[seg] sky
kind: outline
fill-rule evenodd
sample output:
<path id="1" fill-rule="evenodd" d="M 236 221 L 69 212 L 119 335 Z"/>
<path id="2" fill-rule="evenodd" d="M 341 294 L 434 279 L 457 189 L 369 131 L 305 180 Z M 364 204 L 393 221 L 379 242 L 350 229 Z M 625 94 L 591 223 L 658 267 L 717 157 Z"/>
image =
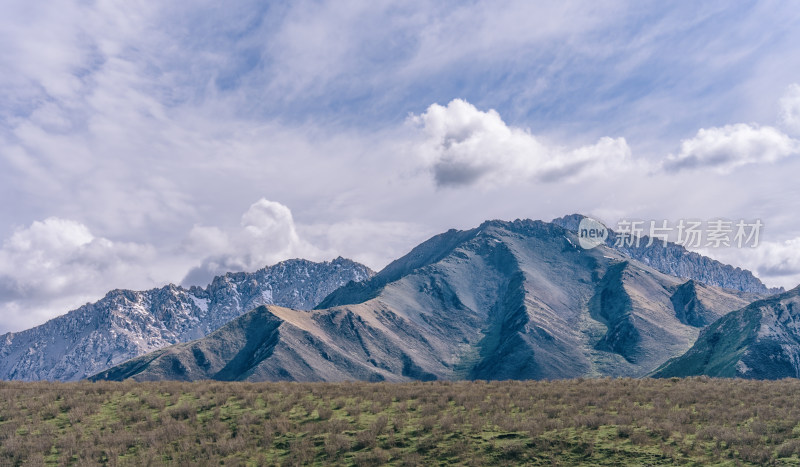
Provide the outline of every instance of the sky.
<path id="1" fill-rule="evenodd" d="M 757 248 L 699 248 L 702 253 L 751 270 L 769 286 L 793 287 L 800 283 L 800 223 L 795 210 L 800 193 L 800 8 L 792 2 L 518 1 L 377 1 L 209 2 L 52 0 L 47 9 L 23 0 L 5 0 L 0 18 L 0 319 L 0 332 L 18 331 L 43 322 L 117 288 L 144 289 L 171 283 L 205 285 L 216 273 L 256 269 L 293 257 L 327 261 L 341 255 L 360 261 L 377 270 L 431 236 L 452 228 L 469 229 L 488 219 L 551 219 L 575 212 L 591 215 L 612 226 L 621 219 L 666 220 L 759 219 L 763 224 Z"/>

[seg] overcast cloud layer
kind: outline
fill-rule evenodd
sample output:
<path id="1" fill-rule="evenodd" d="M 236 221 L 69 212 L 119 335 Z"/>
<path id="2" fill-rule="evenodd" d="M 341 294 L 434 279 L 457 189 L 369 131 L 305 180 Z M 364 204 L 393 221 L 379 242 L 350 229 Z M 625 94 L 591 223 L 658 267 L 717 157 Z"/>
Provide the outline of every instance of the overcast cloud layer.
<path id="1" fill-rule="evenodd" d="M 800 10 L 787 2 L 740 3 L 720 2 L 480 2 L 237 2 L 232 6 L 207 2 L 87 2 L 55 0 L 46 7 L 16 0 L 5 3 L 0 21 L 0 259 L 0 332 L 24 329 L 118 288 L 147 288 L 168 283 L 205 284 L 213 275 L 230 270 L 253 270 L 293 256 L 321 260 L 343 255 L 378 269 L 430 235 L 452 228 L 470 228 L 489 218 L 549 219 L 575 212 L 592 214 L 613 225 L 620 219 L 762 219 L 764 226 L 760 248 L 703 251 L 733 264 L 751 269 L 769 285 L 791 287 L 800 283 L 800 221 L 795 213 L 800 169 Z"/>

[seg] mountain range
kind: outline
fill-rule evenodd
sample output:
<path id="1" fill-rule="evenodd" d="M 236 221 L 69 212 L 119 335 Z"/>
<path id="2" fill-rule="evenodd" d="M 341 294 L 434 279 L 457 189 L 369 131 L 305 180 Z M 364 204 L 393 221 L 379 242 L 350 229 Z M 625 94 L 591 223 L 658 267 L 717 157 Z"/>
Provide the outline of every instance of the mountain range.
<path id="1" fill-rule="evenodd" d="M 252 273 L 238 272 L 216 277 L 209 286 L 185 288 L 173 285 L 146 291 L 113 290 L 103 298 L 29 330 L 0 336 L 0 379 L 72 381 L 89 377 L 93 380 L 333 381 L 354 380 L 375 381 L 544 379 L 611 376 L 656 377 L 699 375 L 753 378 L 800 377 L 800 321 L 796 320 L 800 290 L 769 289 L 750 272 L 700 255 L 675 244 L 642 241 L 638 247 L 618 246 L 612 229 L 604 243 L 590 250 L 581 247 L 576 234 L 582 215 L 572 215 L 550 221 L 488 221 L 473 229 L 448 231 L 427 240 L 377 273 L 362 265 L 343 258 L 321 263 L 293 259 Z"/>
<path id="2" fill-rule="evenodd" d="M 218 276 L 205 288 L 193 286 L 189 289 L 171 284 L 164 287 L 145 291 L 113 290 L 98 302 L 87 304 L 34 328 L 19 332 L 0 335 L 0 380 L 47 380 L 70 381 L 82 379 L 132 358 L 170 345 L 203 337 L 246 312 L 264 304 L 275 304 L 300 310 L 311 309 L 332 291 L 352 281 L 363 281 L 375 274 L 368 267 L 346 259 L 338 258 L 330 262 L 317 263 L 304 260 L 288 260 L 252 273 L 240 272 Z"/>
<path id="3" fill-rule="evenodd" d="M 533 379 L 608 376 L 645 376 L 692 347 L 702 327 L 766 295 L 762 293 L 727 289 L 669 275 L 605 244 L 590 250 L 579 247 L 575 232 L 556 223 L 521 220 L 511 222 L 489 221 L 472 230 L 450 230 L 424 242 L 368 280 L 349 283 L 331 293 L 311 311 L 264 305 L 234 320 L 204 338 L 155 351 L 99 373 L 93 379 L 123 380 L 198 379 L 239 380 L 337 381 L 344 380 L 392 381 L 448 379 Z M 732 268 L 725 273 L 743 274 Z"/>

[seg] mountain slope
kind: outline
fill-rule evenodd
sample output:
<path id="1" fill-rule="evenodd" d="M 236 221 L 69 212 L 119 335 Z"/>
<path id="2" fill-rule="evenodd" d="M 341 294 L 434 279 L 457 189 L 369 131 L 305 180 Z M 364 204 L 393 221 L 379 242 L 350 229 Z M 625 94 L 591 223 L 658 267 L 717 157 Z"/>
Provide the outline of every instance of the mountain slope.
<path id="1" fill-rule="evenodd" d="M 704 375 L 718 377 L 737 377 L 755 379 L 777 379 L 789 377 L 795 378 L 800 377 L 800 286 L 785 293 L 752 303 L 746 307 L 726 315 L 706 328 L 692 347 L 683 355 L 668 362 L 653 374 L 657 377 Z"/>
<path id="2" fill-rule="evenodd" d="M 120 290 L 110 292 L 98 302 L 86 305 L 29 330 L 0 336 L 0 380 L 49 380 L 72 381 L 84 378 L 129 359 L 166 346 L 203 337 L 243 313 L 263 304 L 276 304 L 301 309 L 310 309 L 335 289 L 352 281 L 362 281 L 374 274 L 365 266 L 343 258 L 329 262 L 316 263 L 304 260 L 289 260 L 252 273 L 238 272 L 216 277 L 207 288 L 194 287 L 187 289 L 173 285 L 141 292 Z"/>
<path id="3" fill-rule="evenodd" d="M 538 221 L 490 222 L 468 231 L 450 231 L 426 241 L 367 281 L 348 285 L 330 294 L 315 311 L 301 311 L 264 306 L 231 322 L 209 337 L 136 359 L 97 375 L 97 379 L 132 379 L 319 380 L 537 379 L 608 375 L 642 376 L 690 347 L 699 332 L 696 319 L 712 320 L 757 298 L 753 295 L 696 284 L 686 286 L 683 280 L 660 273 L 605 246 L 589 250 L 578 248 L 575 234 L 559 226 Z M 260 332 L 252 333 L 253 322 L 262 323 Z"/>
<path id="4" fill-rule="evenodd" d="M 383 287 L 392 282 L 400 279 L 417 269 L 437 262 L 443 259 L 461 244 L 470 240 L 479 233 L 480 228 L 463 231 L 452 229 L 442 234 L 437 235 L 417 246 L 401 258 L 392 262 L 368 281 L 348 284 L 336 290 L 317 305 L 317 309 L 329 308 L 337 305 L 361 303 L 376 297 Z"/>

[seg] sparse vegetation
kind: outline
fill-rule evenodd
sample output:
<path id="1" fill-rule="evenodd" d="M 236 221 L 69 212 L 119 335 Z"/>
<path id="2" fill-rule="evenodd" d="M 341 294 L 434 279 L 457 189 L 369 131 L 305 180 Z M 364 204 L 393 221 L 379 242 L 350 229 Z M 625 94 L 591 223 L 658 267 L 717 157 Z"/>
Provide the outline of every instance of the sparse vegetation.
<path id="1" fill-rule="evenodd" d="M 372 465 L 426 465 L 457 462 L 470 465 L 631 464 L 679 464 L 780 465 L 800 463 L 800 380 L 769 381 L 674 379 L 661 380 L 593 379 L 544 382 L 441 382 L 397 384 L 381 383 L 229 383 L 215 382 L 107 383 L 0 383 L 0 465 L 286 465 L 309 464 Z"/>

